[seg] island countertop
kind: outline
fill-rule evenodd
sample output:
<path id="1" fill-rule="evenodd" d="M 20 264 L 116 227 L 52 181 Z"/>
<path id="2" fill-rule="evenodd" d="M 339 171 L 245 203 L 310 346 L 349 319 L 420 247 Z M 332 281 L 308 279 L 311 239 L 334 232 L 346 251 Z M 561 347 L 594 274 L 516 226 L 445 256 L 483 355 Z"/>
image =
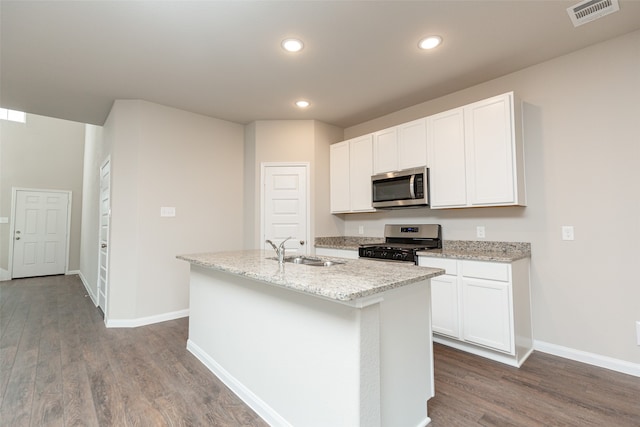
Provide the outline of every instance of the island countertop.
<path id="1" fill-rule="evenodd" d="M 322 259 L 343 262 L 327 267 L 323 267 L 289 263 L 285 263 L 284 268 L 280 269 L 272 251 L 254 250 L 218 252 L 178 255 L 177 258 L 201 267 L 222 271 L 264 282 L 273 285 L 333 300 L 346 302 L 370 296 L 444 274 L 444 270 L 440 269 L 416 266 L 408 263 L 386 262 L 377 260 L 322 257 Z"/>

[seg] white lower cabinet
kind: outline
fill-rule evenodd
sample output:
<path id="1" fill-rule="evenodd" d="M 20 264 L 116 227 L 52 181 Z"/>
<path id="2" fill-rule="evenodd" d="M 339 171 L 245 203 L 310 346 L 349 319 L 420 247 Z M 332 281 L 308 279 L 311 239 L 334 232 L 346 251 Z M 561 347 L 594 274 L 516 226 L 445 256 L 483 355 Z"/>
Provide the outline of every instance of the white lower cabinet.
<path id="1" fill-rule="evenodd" d="M 512 308 L 509 283 L 464 278 L 462 282 L 463 325 L 464 325 L 462 337 L 465 341 L 474 343 L 513 354 L 512 325 Z"/>
<path id="2" fill-rule="evenodd" d="M 529 277 L 529 258 L 506 263 L 440 258 L 420 256 L 418 265 L 445 269 L 447 274 L 431 279 L 432 317 L 434 341 L 515 366 L 520 366 L 532 351 L 532 340 Z"/>

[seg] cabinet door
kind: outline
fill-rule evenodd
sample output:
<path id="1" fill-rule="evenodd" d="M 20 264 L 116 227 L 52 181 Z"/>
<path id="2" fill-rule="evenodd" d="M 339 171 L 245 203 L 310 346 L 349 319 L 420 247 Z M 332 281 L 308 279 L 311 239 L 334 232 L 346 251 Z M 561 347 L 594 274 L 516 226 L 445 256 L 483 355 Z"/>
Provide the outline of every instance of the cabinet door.
<path id="1" fill-rule="evenodd" d="M 514 348 L 512 337 L 512 307 L 509 283 L 477 279 L 462 278 L 463 340 L 513 354 Z"/>
<path id="2" fill-rule="evenodd" d="M 471 104 L 465 107 L 465 121 L 467 161 L 469 205 L 480 205 L 510 204 L 515 203 L 515 167 L 513 121 L 513 95 L 509 93 Z"/>
<path id="3" fill-rule="evenodd" d="M 354 139 L 350 141 L 350 206 L 351 211 L 372 211 L 372 190 L 371 177 L 373 174 L 373 140 L 372 135 L 367 135 Z"/>
<path id="4" fill-rule="evenodd" d="M 426 123 L 426 119 L 421 119 L 403 124 L 397 127 L 398 137 L 398 170 L 419 167 L 423 167 L 427 165 Z"/>
<path id="5" fill-rule="evenodd" d="M 430 169 L 430 199 L 432 208 L 456 207 L 465 206 L 467 202 L 466 185 L 465 138 L 463 109 L 459 108 L 427 117 L 427 133 L 428 165 Z"/>
<path id="6" fill-rule="evenodd" d="M 374 133 L 374 174 L 389 172 L 398 170 L 397 136 L 397 129 L 394 127 Z"/>
<path id="7" fill-rule="evenodd" d="M 330 209 L 332 213 L 348 212 L 350 209 L 350 176 L 349 141 L 345 141 L 330 146 Z"/>
<path id="8" fill-rule="evenodd" d="M 459 317 L 459 300 L 458 296 L 459 292 L 457 276 L 447 275 L 435 277 L 431 279 L 431 288 L 432 326 L 433 332 L 453 337 L 458 339 L 460 338 Z"/>

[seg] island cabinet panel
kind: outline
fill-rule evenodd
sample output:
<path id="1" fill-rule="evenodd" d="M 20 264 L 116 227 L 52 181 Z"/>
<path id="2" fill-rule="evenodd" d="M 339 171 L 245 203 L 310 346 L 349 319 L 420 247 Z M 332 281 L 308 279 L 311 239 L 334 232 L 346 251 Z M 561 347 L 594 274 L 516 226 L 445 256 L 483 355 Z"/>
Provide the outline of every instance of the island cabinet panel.
<path id="1" fill-rule="evenodd" d="M 429 282 L 424 280 L 351 301 L 338 301 L 297 292 L 240 275 L 191 264 L 189 338 L 187 348 L 269 424 L 275 426 L 389 426 L 417 426 L 429 424 L 426 401 L 434 395 Z M 291 271 L 321 274 L 317 267 L 291 265 Z M 288 275 L 286 268 L 279 271 L 275 262 L 274 277 Z M 349 260 L 353 264 L 363 261 Z"/>
<path id="2" fill-rule="evenodd" d="M 529 258 L 521 259 L 508 263 L 432 257 L 421 255 L 419 259 L 419 266 L 446 269 L 446 274 L 432 279 L 432 308 L 434 341 L 515 366 L 520 366 L 533 350 L 531 322 L 529 271 Z"/>

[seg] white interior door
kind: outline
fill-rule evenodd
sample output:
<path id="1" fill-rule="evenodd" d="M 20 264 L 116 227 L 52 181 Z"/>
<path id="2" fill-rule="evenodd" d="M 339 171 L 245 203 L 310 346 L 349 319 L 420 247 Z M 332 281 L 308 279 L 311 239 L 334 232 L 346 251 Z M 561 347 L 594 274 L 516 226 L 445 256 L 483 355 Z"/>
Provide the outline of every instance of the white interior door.
<path id="1" fill-rule="evenodd" d="M 69 231 L 70 192 L 61 191 L 15 190 L 14 207 L 14 233 L 12 267 L 12 278 L 17 278 L 64 274 L 67 267 Z"/>
<path id="2" fill-rule="evenodd" d="M 109 238 L 110 216 L 110 160 L 108 160 L 100 167 L 100 208 L 99 253 L 98 292 L 98 305 L 104 313 L 106 321 L 106 310 L 108 286 L 108 274 Z"/>
<path id="3" fill-rule="evenodd" d="M 263 165 L 262 184 L 263 195 L 262 200 L 262 230 L 261 247 L 270 249 L 269 245 L 264 242 L 268 239 L 278 245 L 286 238 L 293 237 L 285 243 L 286 255 L 301 254 L 309 254 L 309 211 L 308 188 L 308 165 Z"/>

